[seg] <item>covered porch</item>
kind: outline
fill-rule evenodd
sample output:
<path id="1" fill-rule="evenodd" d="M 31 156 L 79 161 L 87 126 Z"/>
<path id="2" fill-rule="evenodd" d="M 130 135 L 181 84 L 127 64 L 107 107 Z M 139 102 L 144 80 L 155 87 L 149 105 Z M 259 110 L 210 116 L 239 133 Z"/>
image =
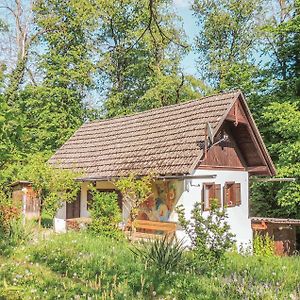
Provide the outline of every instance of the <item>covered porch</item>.
<path id="1" fill-rule="evenodd" d="M 152 234 L 175 233 L 176 230 L 177 218 L 175 211 L 175 207 L 184 190 L 184 178 L 157 179 L 152 185 L 152 192 L 147 199 L 140 207 L 137 218 L 131 225 L 129 218 L 131 207 L 130 203 L 126 203 L 121 194 L 116 188 L 112 180 L 81 181 L 81 189 L 75 201 L 68 203 L 64 203 L 54 219 L 54 227 L 56 232 L 63 232 L 69 229 L 78 229 L 87 225 L 91 220 L 89 209 L 93 200 L 92 193 L 90 189 L 91 184 L 98 192 L 115 192 L 118 196 L 118 204 L 121 212 L 122 220 L 119 227 L 127 233 L 132 224 L 135 228 L 136 232 L 147 233 Z"/>

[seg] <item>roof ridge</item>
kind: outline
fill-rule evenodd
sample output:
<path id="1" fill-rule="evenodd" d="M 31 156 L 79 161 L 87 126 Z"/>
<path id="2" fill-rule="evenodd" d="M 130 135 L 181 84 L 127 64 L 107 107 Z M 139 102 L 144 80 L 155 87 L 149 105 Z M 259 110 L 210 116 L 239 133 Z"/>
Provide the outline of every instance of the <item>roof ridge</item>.
<path id="1" fill-rule="evenodd" d="M 168 108 L 173 107 L 184 105 L 194 102 L 198 102 L 198 101 L 212 97 L 226 95 L 238 93 L 242 93 L 240 89 L 236 89 L 236 90 L 229 91 L 227 92 L 215 93 L 210 95 L 204 96 L 200 98 L 191 100 L 185 101 L 179 103 L 168 105 L 150 109 L 143 111 L 131 113 L 126 115 L 111 117 L 112 118 L 100 119 L 96 120 L 85 123 L 82 125 L 86 125 L 98 123 L 114 120 L 131 117 L 151 112 L 151 111 L 155 111 L 164 109 Z"/>

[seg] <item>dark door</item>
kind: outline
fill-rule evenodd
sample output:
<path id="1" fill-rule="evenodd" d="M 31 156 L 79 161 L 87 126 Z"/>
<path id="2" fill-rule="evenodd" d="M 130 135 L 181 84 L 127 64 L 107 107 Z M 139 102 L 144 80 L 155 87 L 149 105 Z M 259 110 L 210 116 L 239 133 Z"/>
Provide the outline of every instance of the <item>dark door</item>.
<path id="1" fill-rule="evenodd" d="M 66 210 L 66 217 L 67 219 L 78 218 L 80 217 L 80 193 L 78 193 L 76 200 L 70 203 L 67 203 Z"/>

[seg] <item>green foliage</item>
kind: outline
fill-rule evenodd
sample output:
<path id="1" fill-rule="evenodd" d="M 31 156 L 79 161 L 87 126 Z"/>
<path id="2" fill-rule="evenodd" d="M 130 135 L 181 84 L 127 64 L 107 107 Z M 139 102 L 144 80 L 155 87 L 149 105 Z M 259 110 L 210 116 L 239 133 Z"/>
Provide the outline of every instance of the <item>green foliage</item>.
<path id="1" fill-rule="evenodd" d="M 4 236 L 8 236 L 10 235 L 12 230 L 11 227 L 14 221 L 20 220 L 21 216 L 21 212 L 20 208 L 13 206 L 11 202 L 6 202 L 2 201 L 0 208 L 0 231 L 3 237 Z"/>
<path id="2" fill-rule="evenodd" d="M 38 57 L 38 69 L 44 73 L 42 83 L 37 86 L 28 85 L 20 92 L 19 107 L 23 118 L 22 125 L 24 132 L 22 136 L 23 147 L 28 152 L 33 153 L 37 151 L 55 150 L 65 142 L 83 122 L 86 116 L 86 108 L 83 100 L 94 83 L 92 79 L 94 66 L 90 57 L 91 53 L 91 42 L 88 38 L 92 31 L 95 20 L 93 17 L 90 1 L 81 1 L 80 6 L 75 1 L 63 2 L 55 0 L 40 0 L 35 3 L 34 10 L 36 29 L 44 33 L 39 36 L 40 42 L 44 49 L 43 54 Z"/>
<path id="3" fill-rule="evenodd" d="M 253 253 L 255 254 L 253 255 L 270 257 L 275 255 L 274 250 L 274 241 L 268 234 L 264 235 L 265 236 L 259 234 L 255 234 L 253 241 Z"/>
<path id="4" fill-rule="evenodd" d="M 182 264 L 183 255 L 185 248 L 183 240 L 180 241 L 175 238 L 171 238 L 166 235 L 164 237 L 152 240 L 143 241 L 132 249 L 132 252 L 146 263 L 151 267 L 153 267 L 161 272 L 165 272 L 174 271 Z"/>
<path id="5" fill-rule="evenodd" d="M 124 203 L 128 204 L 130 208 L 130 219 L 131 221 L 135 220 L 138 214 L 140 205 L 148 199 L 152 192 L 152 186 L 154 178 L 154 175 L 152 174 L 138 178 L 135 174 L 131 173 L 128 177 L 121 178 L 114 183 L 116 187 L 122 194 Z"/>
<path id="6" fill-rule="evenodd" d="M 208 0 L 210 1 L 195 0 L 192 7 L 199 25 L 199 33 L 196 43 L 196 50 L 200 57 L 199 63 L 202 79 L 208 81 L 216 90 L 220 90 L 236 88 L 246 90 L 248 93 L 254 89 L 257 69 L 251 60 L 253 57 L 255 45 L 257 41 L 258 23 L 256 18 L 262 7 L 262 1 L 256 0 Z"/>
<path id="7" fill-rule="evenodd" d="M 80 189 L 80 184 L 74 180 L 79 177 L 80 173 L 59 168 L 59 166 L 51 166 L 42 155 L 32 155 L 30 158 L 28 163 L 19 170 L 17 179 L 30 181 L 34 190 L 41 199 L 42 211 L 44 210 L 53 218 L 63 202 L 71 202 L 75 200 Z"/>
<path id="8" fill-rule="evenodd" d="M 12 251 L 14 247 L 19 246 L 24 244 L 31 239 L 33 231 L 33 223 L 27 221 L 25 226 L 25 221 L 22 217 L 20 208 L 13 205 L 11 199 L 7 198 L 5 194 L 1 192 L 0 199 L 0 255 L 4 254 L 7 255 Z"/>
<path id="9" fill-rule="evenodd" d="M 107 88 L 104 103 L 104 108 L 108 116 L 123 115 L 134 112 L 177 103 L 183 100 L 198 97 L 203 84 L 190 76 L 185 76 L 180 67 L 180 62 L 183 56 L 187 51 L 184 33 L 178 25 L 179 21 L 174 11 L 172 1 L 168 0 L 149 1 L 145 0 L 127 0 L 123 1 L 101 2 L 100 20 L 101 24 L 97 38 L 98 52 L 100 56 L 98 65 L 101 79 Z"/>
<path id="10" fill-rule="evenodd" d="M 60 235 L 54 235 L 30 245 L 16 249 L 10 258 L 0 256 L 0 297 L 8 299 L 29 299 L 33 298 L 44 299 L 55 299 L 59 298 L 72 299 L 100 298 L 107 299 L 167 299 L 191 300 L 198 299 L 223 299 L 227 300 L 250 299 L 299 299 L 299 275 L 300 262 L 299 257 L 266 257 L 250 256 L 244 257 L 235 253 L 228 253 L 226 259 L 220 268 L 212 268 L 211 273 L 200 276 L 189 271 L 179 269 L 174 272 L 167 272 L 155 273 L 134 256 L 130 250 L 130 245 L 127 243 L 76 232 Z"/>
<path id="11" fill-rule="evenodd" d="M 264 216 L 284 217 L 299 218 L 300 214 L 300 186 L 299 182 L 300 176 L 300 125 L 300 121 L 299 101 L 285 102 L 284 103 L 274 102 L 264 109 L 261 122 L 263 126 L 263 132 L 266 137 L 271 155 L 277 162 L 277 177 L 289 177 L 296 178 L 296 182 L 286 182 L 273 184 L 269 183 L 255 183 L 252 188 L 253 214 Z"/>
<path id="12" fill-rule="evenodd" d="M 234 239 L 234 235 L 230 232 L 230 228 L 226 221 L 227 215 L 225 210 L 220 210 L 216 203 L 212 203 L 211 209 L 209 212 L 208 216 L 204 216 L 203 212 L 202 212 L 200 203 L 196 203 L 194 208 L 192 211 L 192 216 L 190 220 L 186 220 L 183 206 L 179 206 L 177 210 L 180 224 L 188 236 L 191 244 L 191 249 L 194 255 L 192 263 L 193 263 L 195 268 L 201 271 L 205 270 L 205 268 L 210 268 L 214 265 L 218 264 L 224 257 L 226 252 L 233 247 Z"/>
<path id="13" fill-rule="evenodd" d="M 9 231 L 5 234 L 2 232 L 0 232 L 0 239 L 1 237 L 0 246 L 0 253 L 6 255 L 10 254 L 13 250 L 15 247 L 20 246 L 26 245 L 33 237 L 35 224 L 31 221 L 27 220 L 25 224 L 21 218 L 16 218 L 18 219 L 12 219 L 10 222 Z"/>
<path id="14" fill-rule="evenodd" d="M 109 192 L 111 193 L 92 191 L 93 199 L 91 203 L 89 203 L 90 206 L 89 211 L 91 215 L 92 219 L 92 223 L 89 225 L 88 229 L 95 234 L 108 237 L 120 239 L 122 237 L 122 233 L 119 228 L 119 224 L 121 221 L 121 213 L 120 209 L 118 205 L 118 194 Z"/>

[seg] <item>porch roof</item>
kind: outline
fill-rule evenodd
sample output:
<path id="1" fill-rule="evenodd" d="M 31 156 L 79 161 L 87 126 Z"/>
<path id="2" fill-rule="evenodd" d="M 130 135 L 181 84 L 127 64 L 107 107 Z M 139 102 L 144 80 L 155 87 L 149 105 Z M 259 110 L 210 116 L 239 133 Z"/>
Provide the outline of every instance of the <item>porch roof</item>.
<path id="1" fill-rule="evenodd" d="M 251 221 L 256 223 L 257 222 L 262 222 L 276 224 L 281 224 L 296 225 L 300 225 L 300 219 L 292 219 L 280 218 L 276 218 L 258 217 L 253 217 L 252 216 Z"/>

